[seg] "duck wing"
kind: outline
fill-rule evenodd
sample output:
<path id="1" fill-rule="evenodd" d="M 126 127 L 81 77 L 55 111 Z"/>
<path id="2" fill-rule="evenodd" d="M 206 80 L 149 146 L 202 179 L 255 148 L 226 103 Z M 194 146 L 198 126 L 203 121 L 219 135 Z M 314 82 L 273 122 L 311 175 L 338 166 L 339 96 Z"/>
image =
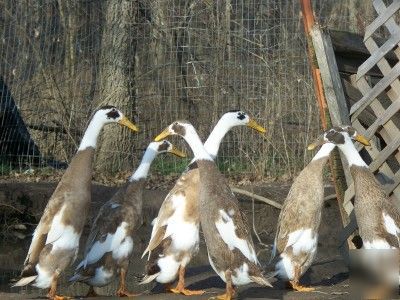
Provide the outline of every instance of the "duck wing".
<path id="1" fill-rule="evenodd" d="M 224 181 L 225 184 L 219 186 L 221 195 L 225 195 L 223 201 L 218 201 L 218 209 L 217 216 L 219 213 L 219 218 L 217 217 L 215 222 L 215 226 L 221 238 L 230 250 L 237 249 L 250 261 L 256 264 L 259 264 L 256 254 L 250 231 L 249 230 L 247 218 L 241 211 L 237 200 L 235 196 L 232 192 L 228 184 Z"/>
<path id="2" fill-rule="evenodd" d="M 142 258 L 148 253 L 155 249 L 161 244 L 164 239 L 168 237 L 166 234 L 167 230 L 168 223 L 170 218 L 175 212 L 176 207 L 174 203 L 179 194 L 180 187 L 179 189 L 176 184 L 173 189 L 169 193 L 166 197 L 161 206 L 159 212 L 158 216 L 153 221 L 153 227 L 151 237 L 148 245 L 144 252 L 143 251 Z"/>
<path id="3" fill-rule="evenodd" d="M 86 265 L 95 263 L 101 259 L 107 252 L 112 252 L 119 243 L 125 236 L 125 232 L 121 225 L 123 221 L 124 207 L 113 198 L 104 204 L 101 208 L 92 225 L 91 230 L 86 243 L 84 258 L 81 263 L 77 266 L 77 270 L 82 267 L 86 269 Z"/>
<path id="4" fill-rule="evenodd" d="M 381 231 L 384 239 L 388 242 L 390 246 L 396 248 L 400 248 L 400 214 L 395 206 L 391 203 L 389 199 L 386 199 L 384 207 L 382 211 L 381 221 L 381 225 L 382 230 Z"/>
<path id="5" fill-rule="evenodd" d="M 33 234 L 33 237 L 25 260 L 23 269 L 21 273 L 22 277 L 31 275 L 36 274 L 35 267 L 39 260 L 40 253 L 46 245 L 55 241 L 61 236 L 62 232 L 51 226 L 54 218 L 60 210 L 65 200 L 63 196 L 58 196 L 57 188 L 53 195 L 49 201 L 37 226 Z"/>

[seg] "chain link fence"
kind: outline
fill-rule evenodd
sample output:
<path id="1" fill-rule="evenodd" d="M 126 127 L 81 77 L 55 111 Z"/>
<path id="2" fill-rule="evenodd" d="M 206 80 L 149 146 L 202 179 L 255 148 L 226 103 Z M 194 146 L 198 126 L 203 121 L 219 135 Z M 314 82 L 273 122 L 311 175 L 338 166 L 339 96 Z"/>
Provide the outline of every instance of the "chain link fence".
<path id="1" fill-rule="evenodd" d="M 24 170 L 34 167 L 64 167 L 74 154 L 93 110 L 100 105 L 107 103 L 116 105 L 139 124 L 141 132 L 136 135 L 119 128 L 106 128 L 99 143 L 96 162 L 96 171 L 107 173 L 133 169 L 146 146 L 159 131 L 175 119 L 187 119 L 194 123 L 204 139 L 224 111 L 239 108 L 247 112 L 268 129 L 265 139 L 245 128 L 233 130 L 223 141 L 218 162 L 222 171 L 232 175 L 255 175 L 261 178 L 293 177 L 311 158 L 305 147 L 320 131 L 319 120 L 306 53 L 306 43 L 302 25 L 299 1 L 291 0 L 108 0 L 36 0 L 0 0 L 0 171 L 4 176 L 13 169 Z M 369 1 L 355 0 L 321 0 L 314 3 L 315 15 L 327 27 L 362 33 L 373 16 L 373 10 Z M 163 174 L 182 171 L 188 162 L 164 156 L 155 162 L 155 169 Z M 185 147 L 181 140 L 173 139 L 181 147 Z"/>

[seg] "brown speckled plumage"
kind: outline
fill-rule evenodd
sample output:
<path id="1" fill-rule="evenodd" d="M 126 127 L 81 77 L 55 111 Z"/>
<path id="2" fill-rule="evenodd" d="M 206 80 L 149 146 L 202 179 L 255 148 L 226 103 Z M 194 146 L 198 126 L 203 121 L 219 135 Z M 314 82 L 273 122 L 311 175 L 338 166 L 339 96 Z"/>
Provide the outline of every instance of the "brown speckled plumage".
<path id="1" fill-rule="evenodd" d="M 46 240 L 54 217 L 61 209 L 64 205 L 64 213 L 62 221 L 63 225 L 71 225 L 76 233 L 81 234 L 85 223 L 89 207 L 91 190 L 92 166 L 94 151 L 93 147 L 82 151 L 78 151 L 72 160 L 68 168 L 62 177 L 56 189 L 50 199 L 47 205 L 35 232 L 35 235 L 32 241 L 31 246 L 25 261 L 21 277 L 30 276 L 36 274 L 35 266 L 38 263 L 43 266 L 52 274 L 55 270 L 59 273 L 75 260 L 76 254 L 75 249 L 72 251 L 61 251 L 50 254 L 52 244 L 45 245 Z"/>
<path id="2" fill-rule="evenodd" d="M 141 179 L 137 181 L 128 182 L 116 192 L 114 196 L 102 206 L 97 216 L 92 225 L 90 234 L 87 240 L 84 257 L 86 257 L 89 252 L 96 242 L 104 242 L 108 235 L 114 235 L 124 221 L 127 225 L 125 228 L 127 235 L 132 238 L 135 232 L 142 224 L 142 197 L 145 180 Z M 114 276 L 119 272 L 121 268 L 127 269 L 129 264 L 129 256 L 123 257 L 119 260 L 115 259 L 107 252 L 97 261 L 84 267 L 83 265 L 75 272 L 81 275 L 76 277 L 76 281 L 88 282 L 95 273 L 96 269 L 102 266 L 105 270 Z"/>
<path id="3" fill-rule="evenodd" d="M 329 157 L 329 155 L 321 158 L 311 161 L 300 173 L 296 178 L 293 183 L 285 201 L 279 216 L 275 242 L 276 251 L 281 255 L 285 255 L 292 263 L 294 267 L 298 269 L 297 273 L 294 278 L 285 278 L 298 282 L 300 277 L 310 266 L 315 256 L 316 252 L 312 251 L 304 251 L 294 254 L 292 245 L 287 246 L 290 234 L 299 230 L 311 229 L 311 237 L 317 239 L 321 216 L 324 198 L 323 173 L 323 169 Z"/>
<path id="4" fill-rule="evenodd" d="M 206 160 L 198 160 L 197 163 L 199 167 L 200 179 L 199 213 L 202 230 L 205 238 L 208 252 L 211 262 L 218 274 L 222 274 L 229 270 L 233 276 L 237 276 L 236 272 L 243 264 L 247 264 L 250 280 L 264 285 L 269 285 L 268 280 L 263 276 L 261 267 L 254 261 L 249 260 L 238 248 L 230 249 L 221 236 L 216 226 L 216 222 L 221 222 L 221 210 L 229 214 L 229 216 L 233 221 L 236 236 L 247 244 L 250 249 L 254 250 L 254 246 L 246 219 L 241 211 L 237 200 L 231 191 L 226 180 L 217 168 L 214 162 Z M 233 284 L 239 284 L 234 281 Z"/>
<path id="5" fill-rule="evenodd" d="M 354 207 L 360 234 L 364 243 L 367 242 L 371 243 L 375 240 L 386 240 L 391 247 L 399 248 L 399 242 L 398 237 L 388 233 L 384 226 L 383 213 L 389 215 L 394 221 L 397 227 L 400 227 L 400 215 L 397 209 L 387 196 L 386 193 L 367 167 L 356 166 L 354 165 L 350 167 L 351 174 L 354 180 L 355 192 L 355 198 Z"/>
<path id="6" fill-rule="evenodd" d="M 171 247 L 171 237 L 165 237 L 166 226 L 159 226 L 166 220 L 171 217 L 175 210 L 172 201 L 173 197 L 181 195 L 185 196 L 185 200 L 184 217 L 185 221 L 192 223 L 199 226 L 198 205 L 199 177 L 199 173 L 197 168 L 192 168 L 183 173 L 169 193 L 163 203 L 159 211 L 156 227 L 153 229 L 155 232 L 146 250 L 150 252 L 150 255 L 146 264 L 146 276 L 150 276 L 159 270 L 157 263 L 160 256 L 172 255 L 178 261 L 182 261 L 183 256 L 184 257 L 190 258 L 198 252 L 198 244 L 194 246 L 194 248 L 188 251 L 177 251 Z"/>

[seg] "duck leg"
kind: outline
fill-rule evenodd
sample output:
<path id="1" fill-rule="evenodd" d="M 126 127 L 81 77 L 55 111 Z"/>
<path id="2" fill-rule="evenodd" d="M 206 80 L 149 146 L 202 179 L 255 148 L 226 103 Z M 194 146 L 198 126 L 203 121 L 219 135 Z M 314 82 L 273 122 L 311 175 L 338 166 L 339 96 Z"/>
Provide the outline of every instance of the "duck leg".
<path id="1" fill-rule="evenodd" d="M 185 289 L 185 267 L 181 266 L 179 268 L 179 279 L 176 287 L 168 290 L 171 292 L 177 294 L 182 294 L 187 296 L 196 295 L 201 295 L 205 293 L 205 291 L 203 290 L 193 290 Z"/>
<path id="2" fill-rule="evenodd" d="M 235 291 L 232 283 L 232 279 L 231 277 L 232 273 L 230 270 L 226 270 L 228 271 L 225 271 L 226 285 L 226 291 L 224 294 L 214 297 L 214 299 L 221 300 L 231 300 L 233 297 L 235 293 Z"/>
<path id="3" fill-rule="evenodd" d="M 316 288 L 309 287 L 305 287 L 299 284 L 300 272 L 300 268 L 297 266 L 295 266 L 295 270 L 294 279 L 291 281 L 290 282 L 291 285 L 294 290 L 302 292 L 308 292 L 316 290 L 314 289 Z"/>
<path id="4" fill-rule="evenodd" d="M 127 290 L 126 285 L 126 273 L 127 273 L 126 269 L 122 268 L 121 267 L 120 274 L 120 278 L 119 287 L 116 293 L 117 296 L 120 297 L 131 297 L 139 295 L 139 294 L 132 293 Z"/>
<path id="5" fill-rule="evenodd" d="M 47 295 L 47 298 L 53 300 L 64 300 L 69 298 L 67 297 L 56 295 L 57 285 L 59 275 L 57 274 L 56 273 L 53 277 L 49 291 Z"/>
<path id="6" fill-rule="evenodd" d="M 87 298 L 91 297 L 95 297 L 99 296 L 94 289 L 94 287 L 92 286 L 90 286 L 89 290 L 85 297 Z"/>

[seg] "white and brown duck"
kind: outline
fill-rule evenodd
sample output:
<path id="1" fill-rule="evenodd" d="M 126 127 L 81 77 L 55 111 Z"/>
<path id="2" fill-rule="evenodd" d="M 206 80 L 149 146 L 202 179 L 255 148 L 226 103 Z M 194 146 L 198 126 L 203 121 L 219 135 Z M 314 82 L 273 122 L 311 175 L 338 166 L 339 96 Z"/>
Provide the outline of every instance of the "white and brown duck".
<path id="1" fill-rule="evenodd" d="M 319 145 L 329 143 L 335 144 L 345 156 L 349 166 L 354 183 L 355 194 L 354 207 L 356 217 L 359 229 L 359 233 L 363 241 L 363 248 L 368 249 L 395 249 L 399 248 L 400 222 L 400 213 L 388 196 L 358 152 L 353 143 L 352 138 L 366 145 L 370 143 L 363 137 L 351 126 L 343 126 L 341 127 L 335 127 L 327 131 L 323 135 L 314 145 Z"/>
<path id="2" fill-rule="evenodd" d="M 194 153 L 194 161 L 196 162 L 199 172 L 199 213 L 202 230 L 205 238 L 210 264 L 214 270 L 226 284 L 226 292 L 222 295 L 218 296 L 218 299 L 231 299 L 235 293 L 234 286 L 244 285 L 253 282 L 265 286 L 272 286 L 264 275 L 258 261 L 247 222 L 239 207 L 238 202 L 231 190 L 225 178 L 219 171 L 212 157 L 206 150 L 193 126 L 188 121 L 176 121 L 164 130 L 155 140 L 160 140 L 170 135 L 178 135 L 184 138 Z"/>
<path id="3" fill-rule="evenodd" d="M 31 244 L 21 274 L 21 279 L 13 286 L 23 286 L 29 284 L 43 289 L 50 288 L 47 297 L 52 298 L 61 298 L 56 293 L 58 277 L 76 258 L 79 246 L 79 241 L 86 219 L 91 198 L 92 165 L 98 137 L 103 126 L 110 123 L 118 123 L 127 127 L 134 131 L 139 129 L 132 123 L 114 106 L 103 106 L 95 112 L 85 132 L 77 152 L 71 161 L 68 168 L 62 177 L 57 187 L 52 195 L 34 232 Z"/>
<path id="4" fill-rule="evenodd" d="M 135 295 L 127 290 L 126 285 L 126 276 L 129 264 L 129 259 L 133 250 L 133 241 L 135 232 L 142 225 L 142 205 L 143 201 L 142 196 L 146 178 L 148 174 L 151 164 L 158 154 L 163 153 L 171 153 L 181 157 L 186 157 L 184 153 L 177 149 L 169 141 L 151 142 L 146 150 L 139 166 L 129 179 L 127 183 L 116 192 L 113 197 L 102 206 L 92 226 L 87 242 L 85 250 L 84 258 L 77 268 L 74 275 L 69 281 L 79 281 L 84 282 L 90 286 L 88 296 L 93 296 L 97 295 L 94 288 L 104 286 L 108 284 L 119 274 L 119 287 L 115 295 L 122 297 Z"/>
<path id="5" fill-rule="evenodd" d="M 275 267 L 278 276 L 284 280 L 288 280 L 294 290 L 301 291 L 312 291 L 313 288 L 304 287 L 299 284 L 299 279 L 307 270 L 310 266 L 315 256 L 317 250 L 318 236 L 318 231 L 321 219 L 324 197 L 323 170 L 329 157 L 330 152 L 335 148 L 334 144 L 329 143 L 322 146 L 313 158 L 311 162 L 305 167 L 295 179 L 285 200 L 279 216 L 273 251 L 273 258 L 278 251 L 279 259 Z"/>
<path id="6" fill-rule="evenodd" d="M 185 288 L 185 268 L 193 256 L 198 252 L 199 246 L 199 214 L 198 210 L 199 180 L 199 173 L 196 161 L 192 161 L 187 170 L 183 173 L 165 199 L 160 209 L 157 217 L 153 222 L 153 230 L 148 246 L 144 252 L 143 256 L 148 253 L 148 261 L 146 267 L 146 273 L 141 283 L 148 283 L 153 280 L 165 284 L 170 284 L 179 276 L 178 282 L 175 288 L 168 288 L 170 292 L 188 295 L 204 294 L 204 291 L 194 291 Z M 205 149 L 214 160 L 217 156 L 221 142 L 225 135 L 235 126 L 247 126 L 256 130 L 261 133 L 265 133 L 266 130 L 244 112 L 239 110 L 233 110 L 224 114 L 218 122 L 210 134 L 204 145 Z"/>

